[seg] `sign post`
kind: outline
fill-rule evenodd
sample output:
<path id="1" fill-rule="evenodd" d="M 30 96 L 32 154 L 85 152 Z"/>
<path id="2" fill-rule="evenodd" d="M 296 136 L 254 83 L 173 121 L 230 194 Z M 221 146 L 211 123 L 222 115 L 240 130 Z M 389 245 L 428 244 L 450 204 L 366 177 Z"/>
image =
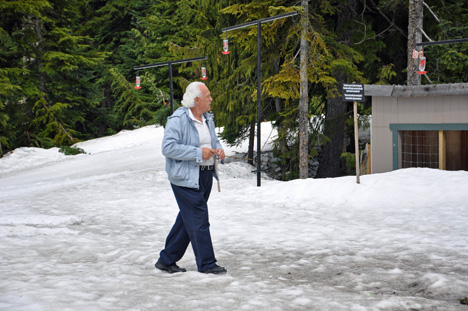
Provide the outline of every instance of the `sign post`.
<path id="1" fill-rule="evenodd" d="M 360 167 L 359 158 L 360 160 L 359 153 L 359 146 L 358 129 L 357 110 L 357 102 L 355 101 L 353 102 L 354 118 L 354 122 L 355 142 L 355 155 L 356 175 L 356 180 L 359 185 L 360 182 Z"/>
<path id="2" fill-rule="evenodd" d="M 343 84 L 343 91 L 344 101 L 353 101 L 354 119 L 354 124 L 355 152 L 356 174 L 356 178 L 358 185 L 360 182 L 359 147 L 358 129 L 357 112 L 357 102 L 364 102 L 364 84 L 358 84 L 352 83 L 354 84 Z"/>

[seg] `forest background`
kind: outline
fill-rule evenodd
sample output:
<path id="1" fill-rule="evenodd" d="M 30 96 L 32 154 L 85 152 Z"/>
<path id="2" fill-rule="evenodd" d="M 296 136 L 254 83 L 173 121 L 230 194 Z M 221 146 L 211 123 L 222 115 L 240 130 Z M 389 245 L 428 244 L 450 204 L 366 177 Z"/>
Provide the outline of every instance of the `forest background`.
<path id="1" fill-rule="evenodd" d="M 188 58 L 207 56 L 207 61 L 173 65 L 175 110 L 178 106 L 187 83 L 201 79 L 201 67 L 206 66 L 209 79 L 205 81 L 212 93 L 214 100 L 212 107 L 218 127 L 223 127 L 222 138 L 230 145 L 250 137 L 249 159 L 255 158 L 253 145 L 256 119 L 256 102 L 257 30 L 255 26 L 222 34 L 222 28 L 293 11 L 304 12 L 300 1 L 265 0 L 251 1 L 175 0 L 22 0 L 18 1 L 0 0 L 0 156 L 18 147 L 29 146 L 46 148 L 70 146 L 77 142 L 157 123 L 164 125 L 170 110 L 168 67 L 159 67 L 140 71 L 142 89 L 135 89 L 135 66 Z M 354 82 L 372 84 L 405 84 L 408 53 L 408 0 L 318 0 L 308 2 L 308 44 L 308 116 L 316 121 L 309 124 L 309 158 L 319 157 L 320 164 L 316 177 L 336 177 L 347 173 L 342 155 L 353 149 L 352 107 L 342 100 L 339 84 Z M 284 180 L 297 178 L 299 173 L 299 127 L 298 106 L 300 94 L 300 48 L 301 24 L 299 16 L 262 24 L 262 65 L 262 119 L 273 123 L 278 132 L 274 152 L 282 169 L 277 178 Z M 424 41 L 468 38 L 468 0 L 424 0 Z M 426 71 L 432 83 L 468 82 L 468 43 L 425 47 Z M 362 117 L 371 114 L 370 103 L 359 103 L 359 112 Z M 227 35 L 231 54 L 222 55 L 222 42 Z M 422 83 L 430 83 L 423 76 Z"/>

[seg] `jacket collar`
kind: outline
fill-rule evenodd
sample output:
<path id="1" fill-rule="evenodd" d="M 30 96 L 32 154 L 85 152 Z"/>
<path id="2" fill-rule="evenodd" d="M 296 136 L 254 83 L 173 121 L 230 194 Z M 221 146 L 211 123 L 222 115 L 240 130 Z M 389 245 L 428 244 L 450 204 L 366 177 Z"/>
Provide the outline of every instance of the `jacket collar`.
<path id="1" fill-rule="evenodd" d="M 190 117 L 189 108 L 183 107 L 181 107 L 177 109 L 174 113 L 175 116 L 177 111 L 177 115 L 181 116 L 185 114 L 189 119 Z M 213 120 L 213 114 L 209 112 L 205 112 L 203 115 L 207 121 L 209 121 Z"/>

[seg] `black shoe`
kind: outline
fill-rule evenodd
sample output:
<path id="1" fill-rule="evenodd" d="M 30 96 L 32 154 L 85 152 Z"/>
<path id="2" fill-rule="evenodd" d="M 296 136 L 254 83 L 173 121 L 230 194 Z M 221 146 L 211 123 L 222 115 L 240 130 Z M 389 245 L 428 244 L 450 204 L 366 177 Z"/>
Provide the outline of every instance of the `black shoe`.
<path id="1" fill-rule="evenodd" d="M 173 273 L 182 272 L 186 272 L 186 270 L 185 268 L 181 268 L 176 264 L 175 263 L 168 265 L 163 264 L 160 260 L 158 260 L 155 265 L 155 267 L 163 271 L 166 271 L 172 274 Z"/>
<path id="2" fill-rule="evenodd" d="M 202 273 L 219 274 L 225 274 L 227 271 L 227 269 L 223 267 L 219 266 L 215 264 L 215 266 L 204 271 L 202 271 Z"/>

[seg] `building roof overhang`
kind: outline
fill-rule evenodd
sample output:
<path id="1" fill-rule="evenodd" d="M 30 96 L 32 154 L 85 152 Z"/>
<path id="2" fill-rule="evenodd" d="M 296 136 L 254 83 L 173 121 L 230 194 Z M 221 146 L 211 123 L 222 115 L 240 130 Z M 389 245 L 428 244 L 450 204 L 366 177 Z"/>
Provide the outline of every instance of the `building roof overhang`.
<path id="1" fill-rule="evenodd" d="M 435 96 L 449 96 L 468 95 L 468 83 L 456 83 L 452 84 L 442 84 L 420 85 L 415 86 L 399 85 L 364 85 L 364 92 L 365 96 L 395 97 L 412 97 Z"/>

